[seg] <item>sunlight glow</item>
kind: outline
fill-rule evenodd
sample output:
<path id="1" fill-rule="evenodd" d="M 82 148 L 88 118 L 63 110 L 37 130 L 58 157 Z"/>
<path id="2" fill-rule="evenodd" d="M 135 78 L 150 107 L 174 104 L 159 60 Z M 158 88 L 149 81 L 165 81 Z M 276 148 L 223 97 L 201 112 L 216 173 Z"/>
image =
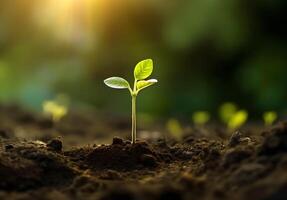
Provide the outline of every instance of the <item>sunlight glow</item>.
<path id="1" fill-rule="evenodd" d="M 42 29 L 44 28 L 51 32 L 57 38 L 64 41 L 69 42 L 80 45 L 84 45 L 90 43 L 91 41 L 94 29 L 93 20 L 93 10 L 97 1 L 91 0 L 47 0 L 45 1 L 40 1 L 36 4 L 35 9 L 34 19 L 38 26 Z"/>

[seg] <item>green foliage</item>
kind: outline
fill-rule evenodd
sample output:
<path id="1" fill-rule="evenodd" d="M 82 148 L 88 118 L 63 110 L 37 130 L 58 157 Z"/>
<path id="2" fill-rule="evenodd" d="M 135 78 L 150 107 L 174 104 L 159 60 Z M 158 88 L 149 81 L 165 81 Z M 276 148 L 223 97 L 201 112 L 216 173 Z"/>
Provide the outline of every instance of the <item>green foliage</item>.
<path id="1" fill-rule="evenodd" d="M 228 127 L 230 130 L 234 130 L 240 127 L 247 121 L 248 117 L 248 112 L 245 110 L 240 110 L 236 112 L 230 119 L 228 123 Z"/>
<path id="2" fill-rule="evenodd" d="M 136 87 L 137 85 L 137 91 L 139 91 L 154 84 L 158 82 L 156 79 L 152 79 L 148 80 L 144 80 L 138 81 Z"/>
<path id="3" fill-rule="evenodd" d="M 266 126 L 270 126 L 271 125 L 277 120 L 278 116 L 276 112 L 272 111 L 268 111 L 268 112 L 263 113 L 263 119 Z"/>
<path id="4" fill-rule="evenodd" d="M 113 77 L 105 79 L 104 82 L 107 86 L 116 89 L 128 89 L 130 92 L 132 99 L 132 142 L 135 143 L 136 141 L 136 98 L 138 94 L 139 91 L 152 85 L 158 82 L 156 79 L 144 80 L 145 79 L 149 77 L 152 73 L 153 69 L 153 62 L 151 59 L 147 59 L 138 63 L 135 67 L 134 72 L 134 76 L 135 80 L 134 81 L 134 85 L 133 89 L 131 88 L 129 83 L 124 79 L 120 77 Z"/>
<path id="5" fill-rule="evenodd" d="M 134 70 L 134 76 L 135 80 L 142 80 L 147 78 L 152 74 L 153 68 L 153 61 L 151 59 L 147 59 L 142 61 L 137 64 Z"/>
<path id="6" fill-rule="evenodd" d="M 203 125 L 207 123 L 210 119 L 210 114 L 206 111 L 196 111 L 198 112 L 194 112 L 192 116 L 192 120 L 194 124 L 199 125 Z"/>
<path id="7" fill-rule="evenodd" d="M 144 79 L 148 77 L 152 74 L 153 68 L 153 62 L 151 59 L 147 59 L 140 62 L 135 66 L 134 73 L 135 81 L 134 85 L 134 89 L 131 88 L 129 83 L 124 78 L 118 77 L 111 77 L 104 80 L 104 83 L 108 86 L 115 89 L 129 89 L 130 92 L 132 96 L 137 95 L 139 91 L 152 85 L 158 82 L 156 79 L 144 80 Z"/>
<path id="8" fill-rule="evenodd" d="M 166 128 L 168 131 L 171 137 L 177 140 L 177 141 L 181 141 L 183 137 L 183 129 L 181 125 L 178 120 L 172 118 L 168 120 L 166 124 Z"/>
<path id="9" fill-rule="evenodd" d="M 219 115 L 221 120 L 226 124 L 228 124 L 233 115 L 237 112 L 237 108 L 238 109 L 236 104 L 231 102 L 226 102 L 222 104 L 219 109 Z"/>
<path id="10" fill-rule="evenodd" d="M 120 77 L 110 77 L 112 78 L 105 79 L 104 82 L 106 85 L 112 88 L 117 89 L 126 89 L 130 88 L 130 86 L 128 82 L 124 79 Z"/>

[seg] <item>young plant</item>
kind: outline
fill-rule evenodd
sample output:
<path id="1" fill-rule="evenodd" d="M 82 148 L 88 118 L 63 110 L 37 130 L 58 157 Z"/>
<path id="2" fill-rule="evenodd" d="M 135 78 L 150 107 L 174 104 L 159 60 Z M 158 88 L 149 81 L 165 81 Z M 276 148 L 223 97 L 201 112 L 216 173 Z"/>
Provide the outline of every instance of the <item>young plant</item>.
<path id="1" fill-rule="evenodd" d="M 194 112 L 192 115 L 192 120 L 195 125 L 200 125 L 198 126 L 204 125 L 210 120 L 210 116 L 209 112 L 205 111 L 196 111 L 198 112 Z"/>
<path id="2" fill-rule="evenodd" d="M 158 82 L 156 79 L 154 79 L 144 80 L 147 78 L 152 74 L 153 68 L 153 62 L 151 59 L 147 59 L 140 62 L 135 66 L 134 73 L 134 81 L 133 90 L 131 87 L 129 83 L 124 79 L 120 77 L 114 77 L 108 78 L 104 80 L 104 83 L 108 86 L 115 89 L 128 89 L 130 93 L 132 100 L 132 143 L 134 144 L 136 141 L 136 99 L 139 92 L 145 88 L 146 88 Z"/>
<path id="3" fill-rule="evenodd" d="M 44 101 L 43 104 L 43 110 L 44 114 L 51 117 L 54 122 L 58 122 L 59 121 L 67 114 L 68 110 L 67 106 L 63 105 L 60 104 L 55 101 L 51 100 L 47 101 Z"/>
<path id="4" fill-rule="evenodd" d="M 219 116 L 223 123 L 228 124 L 231 119 L 236 113 L 238 110 L 238 108 L 236 104 L 232 102 L 226 102 L 222 104 L 219 108 Z"/>
<path id="5" fill-rule="evenodd" d="M 263 114 L 263 118 L 265 125 L 265 126 L 269 126 L 273 124 L 277 119 L 278 117 L 277 113 L 273 111 L 269 111 L 264 113 Z"/>
<path id="6" fill-rule="evenodd" d="M 248 112 L 245 110 L 240 110 L 236 112 L 230 119 L 228 123 L 228 126 L 229 130 L 233 131 L 234 130 L 240 127 L 247 121 L 248 117 Z"/>
<path id="7" fill-rule="evenodd" d="M 168 131 L 171 137 L 178 141 L 181 141 L 183 138 L 183 129 L 180 123 L 177 119 L 172 118 L 168 120 L 166 124 L 166 128 Z"/>

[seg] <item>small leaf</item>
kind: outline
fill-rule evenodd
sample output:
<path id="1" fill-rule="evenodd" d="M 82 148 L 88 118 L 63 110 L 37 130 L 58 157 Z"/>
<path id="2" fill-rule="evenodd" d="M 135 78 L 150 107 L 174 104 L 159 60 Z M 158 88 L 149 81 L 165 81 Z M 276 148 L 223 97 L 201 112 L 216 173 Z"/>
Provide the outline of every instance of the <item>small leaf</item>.
<path id="1" fill-rule="evenodd" d="M 146 80 L 138 81 L 137 84 L 137 89 L 138 91 L 150 86 L 158 82 L 156 79 L 149 79 L 151 80 Z"/>
<path id="2" fill-rule="evenodd" d="M 198 111 L 194 113 L 193 112 L 192 119 L 194 123 L 194 124 L 199 125 L 203 125 L 207 123 L 210 119 L 210 114 L 206 111 Z"/>
<path id="3" fill-rule="evenodd" d="M 153 70 L 153 61 L 151 59 L 147 59 L 142 61 L 137 64 L 134 70 L 134 76 L 136 80 L 141 80 L 145 79 L 151 75 Z"/>
<path id="4" fill-rule="evenodd" d="M 228 123 L 228 126 L 230 130 L 232 130 L 236 129 L 240 127 L 247 121 L 248 117 L 248 112 L 245 110 L 240 110 L 234 114 L 230 119 Z"/>
<path id="5" fill-rule="evenodd" d="M 273 124 L 276 120 L 278 117 L 277 113 L 273 111 L 267 111 L 269 112 L 266 112 L 263 114 L 263 118 L 266 126 L 269 126 Z"/>
<path id="6" fill-rule="evenodd" d="M 128 82 L 124 79 L 120 77 L 110 77 L 112 78 L 105 79 L 104 82 L 106 85 L 112 88 L 119 89 L 123 89 L 130 88 L 130 86 Z"/>

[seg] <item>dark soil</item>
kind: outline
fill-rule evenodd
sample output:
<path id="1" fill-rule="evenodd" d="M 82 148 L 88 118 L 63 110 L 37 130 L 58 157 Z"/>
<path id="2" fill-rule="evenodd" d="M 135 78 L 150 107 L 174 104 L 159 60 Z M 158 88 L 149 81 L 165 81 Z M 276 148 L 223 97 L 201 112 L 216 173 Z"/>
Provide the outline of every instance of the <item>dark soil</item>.
<path id="1" fill-rule="evenodd" d="M 287 199 L 287 123 L 282 122 L 271 128 L 260 129 L 252 127 L 242 132 L 238 131 L 230 135 L 222 129 L 214 126 L 197 128 L 186 128 L 183 140 L 179 142 L 170 139 L 166 141 L 160 138 L 148 139 L 140 139 L 133 146 L 128 139 L 129 135 L 129 120 L 114 118 L 112 120 L 101 118 L 96 114 L 83 112 L 85 114 L 72 113 L 56 125 L 48 119 L 24 111 L 14 106 L 1 106 L 0 114 L 0 199 L 18 200 L 39 199 L 52 200 L 81 199 L 85 200 L 94 199 L 108 200 L 115 199 L 133 200 L 131 199 L 147 200 L 154 199 L 158 200 L 221 199 L 243 200 L 248 199 L 256 200 Z M 119 134 L 123 137 L 112 137 L 115 133 Z M 110 144 L 100 144 L 108 140 Z"/>

